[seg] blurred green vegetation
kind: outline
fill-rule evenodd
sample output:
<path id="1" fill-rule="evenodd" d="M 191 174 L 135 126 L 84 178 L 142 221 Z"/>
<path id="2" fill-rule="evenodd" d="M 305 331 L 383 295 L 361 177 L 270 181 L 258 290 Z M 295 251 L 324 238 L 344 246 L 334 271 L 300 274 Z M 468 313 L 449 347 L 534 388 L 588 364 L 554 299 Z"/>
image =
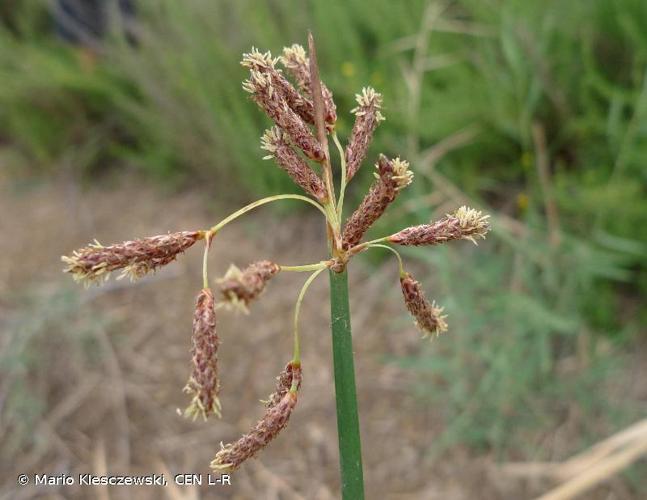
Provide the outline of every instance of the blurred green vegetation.
<path id="1" fill-rule="evenodd" d="M 5 14 L 0 35 L 0 141 L 12 146 L 5 165 L 53 173 L 65 163 L 92 176 L 111 165 L 133 165 L 164 181 L 210 186 L 219 195 L 244 197 L 295 190 L 284 174 L 262 158 L 258 137 L 267 123 L 239 86 L 245 74 L 238 60 L 252 45 L 278 53 L 283 45 L 304 41 L 308 27 L 316 34 L 322 75 L 336 97 L 341 138 L 350 131 L 354 93 L 369 84 L 384 94 L 386 122 L 379 129 L 371 151 L 410 158 L 417 178 L 386 225 L 418 220 L 469 202 L 495 213 L 493 237 L 476 253 L 457 247 L 409 252 L 423 278 L 428 269 L 437 277 L 429 292 L 448 308 L 454 341 L 443 344 L 443 357 L 437 355 L 438 344 L 398 363 L 432 373 L 437 383 L 425 386 L 420 394 L 440 400 L 447 424 L 445 444 L 459 442 L 500 450 L 522 448 L 527 430 L 556 426 L 566 405 L 577 404 L 586 415 L 600 411 L 620 426 L 645 409 L 627 401 L 612 407 L 599 384 L 615 365 L 608 347 L 637 342 L 640 325 L 647 319 L 638 302 L 647 290 L 645 258 L 647 251 L 647 3 L 643 0 L 508 0 L 406 1 L 186 1 L 141 2 L 136 47 L 113 35 L 96 61 L 83 52 L 54 40 L 43 4 L 29 0 Z M 361 195 L 371 170 L 365 167 L 351 188 L 351 202 Z M 582 423 L 583 434 L 601 423 L 594 419 Z"/>

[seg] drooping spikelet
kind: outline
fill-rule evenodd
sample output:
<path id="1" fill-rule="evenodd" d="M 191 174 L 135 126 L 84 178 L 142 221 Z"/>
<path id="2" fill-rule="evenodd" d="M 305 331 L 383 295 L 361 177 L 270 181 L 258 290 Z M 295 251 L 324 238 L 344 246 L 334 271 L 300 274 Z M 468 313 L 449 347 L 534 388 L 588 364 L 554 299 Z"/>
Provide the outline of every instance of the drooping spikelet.
<path id="1" fill-rule="evenodd" d="M 375 129 L 379 123 L 385 119 L 380 111 L 382 103 L 382 96 L 370 87 L 362 88 L 362 93 L 356 95 L 358 106 L 351 111 L 356 115 L 356 118 L 346 150 L 347 174 L 347 181 L 350 181 L 356 173 L 364 160 Z"/>
<path id="2" fill-rule="evenodd" d="M 209 288 L 205 288 L 198 295 L 194 314 L 192 336 L 192 357 L 193 369 L 184 391 L 192 396 L 192 401 L 184 412 L 185 416 L 194 419 L 198 416 L 202 416 L 205 420 L 212 415 L 220 416 L 221 405 L 218 398 L 220 383 L 218 375 L 217 356 L 219 338 L 217 334 L 215 304 L 213 293 Z"/>
<path id="3" fill-rule="evenodd" d="M 265 131 L 261 139 L 261 148 L 271 153 L 263 158 L 268 159 L 275 158 L 278 165 L 290 175 L 294 182 L 307 192 L 322 202 L 326 199 L 326 189 L 321 179 L 294 150 L 288 141 L 286 134 L 278 127 L 273 127 Z"/>
<path id="4" fill-rule="evenodd" d="M 94 282 L 99 283 L 108 279 L 111 272 L 118 270 L 122 270 L 118 279 L 128 276 L 134 280 L 171 262 L 180 254 L 204 237 L 204 231 L 183 231 L 123 242 L 105 247 L 97 241 L 84 248 L 74 251 L 71 256 L 62 256 L 62 261 L 66 263 L 68 267 L 64 271 L 72 274 L 75 281 L 83 282 L 86 286 Z"/>
<path id="5" fill-rule="evenodd" d="M 416 324 L 424 333 L 423 338 L 433 335 L 439 335 L 447 330 L 447 325 L 445 321 L 446 316 L 442 315 L 443 309 L 436 306 L 434 302 L 430 303 L 426 298 L 419 282 L 414 279 L 409 273 L 405 273 L 400 279 L 402 291 L 405 303 L 408 310 L 416 320 Z"/>
<path id="6" fill-rule="evenodd" d="M 274 122 L 289 135 L 293 143 L 309 158 L 316 161 L 321 161 L 326 157 L 321 145 L 314 136 L 304 121 L 288 104 L 284 96 L 274 84 L 272 75 L 252 69 L 249 79 L 243 82 L 243 89 L 251 94 L 253 99 Z"/>
<path id="7" fill-rule="evenodd" d="M 293 367 L 288 371 L 284 370 L 278 380 L 277 391 L 271 395 L 266 405 L 266 410 L 264 415 L 250 431 L 242 436 L 236 442 L 221 446 L 221 450 L 217 453 L 211 464 L 212 468 L 221 471 L 232 471 L 239 467 L 245 460 L 252 457 L 271 442 L 286 425 L 297 402 L 297 391 L 301 381 L 301 366 L 288 364 Z"/>
<path id="8" fill-rule="evenodd" d="M 277 405 L 284 396 L 291 388 L 294 384 L 297 390 L 299 390 L 302 382 L 302 376 L 301 365 L 292 361 L 291 360 L 277 378 L 277 382 L 275 392 L 270 395 L 265 403 L 266 407 L 270 408 Z"/>
<path id="9" fill-rule="evenodd" d="M 410 227 L 390 236 L 388 240 L 393 243 L 407 246 L 432 245 L 441 244 L 451 240 L 466 239 L 476 243 L 476 238 L 484 238 L 490 229 L 488 215 L 484 215 L 479 211 L 463 206 L 453 214 L 448 214 L 442 219 L 433 223 Z"/>
<path id="10" fill-rule="evenodd" d="M 296 81 L 302 93 L 311 98 L 311 87 L 309 65 L 309 60 L 304 49 L 301 45 L 295 44 L 283 49 L 283 55 L 279 58 L 282 64 Z M 324 104 L 324 119 L 327 131 L 333 131 L 337 118 L 336 111 L 336 106 L 334 102 L 332 93 L 325 84 L 321 81 L 321 87 Z"/>
<path id="11" fill-rule="evenodd" d="M 347 249 L 359 243 L 365 233 L 370 227 L 384 212 L 390 203 L 394 201 L 398 192 L 411 183 L 414 174 L 408 169 L 409 163 L 399 158 L 391 160 L 381 154 L 376 167 L 377 171 L 375 175 L 376 179 L 360 205 L 349 218 L 344 228 L 342 239 L 344 248 Z"/>
<path id="12" fill-rule="evenodd" d="M 253 47 L 251 52 L 243 55 L 241 65 L 253 71 L 257 71 L 271 77 L 273 87 L 285 100 L 289 107 L 301 117 L 306 122 L 310 124 L 314 124 L 314 106 L 311 100 L 298 92 L 294 87 L 283 75 L 280 70 L 276 69 L 275 65 L 279 58 L 273 59 L 270 52 L 262 53 Z"/>
<path id="13" fill-rule="evenodd" d="M 262 260 L 251 264 L 242 271 L 232 264 L 224 277 L 218 281 L 225 304 L 240 308 L 243 312 L 247 312 L 247 306 L 263 292 L 268 281 L 276 274 L 280 271 L 280 266 L 275 263 L 266 260 Z"/>

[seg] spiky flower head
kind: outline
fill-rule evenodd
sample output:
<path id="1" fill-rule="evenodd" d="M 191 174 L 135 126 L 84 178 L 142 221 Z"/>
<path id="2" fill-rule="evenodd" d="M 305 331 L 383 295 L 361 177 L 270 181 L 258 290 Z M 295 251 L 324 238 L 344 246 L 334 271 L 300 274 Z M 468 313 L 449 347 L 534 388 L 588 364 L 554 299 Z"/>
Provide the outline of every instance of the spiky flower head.
<path id="1" fill-rule="evenodd" d="M 295 44 L 283 48 L 283 52 L 279 59 L 281 63 L 288 71 L 295 80 L 302 91 L 309 92 L 310 88 L 309 59 L 303 46 L 299 44 Z"/>
<path id="2" fill-rule="evenodd" d="M 80 282 L 87 286 L 92 283 L 100 283 L 108 279 L 111 272 L 121 270 L 118 280 L 128 275 L 133 281 L 171 262 L 180 254 L 204 237 L 204 231 L 183 231 L 134 240 L 111 245 L 106 247 L 96 241 L 81 249 L 74 251 L 71 256 L 61 256 L 62 261 L 68 265 L 63 271 L 72 274 L 75 281 Z"/>
<path id="3" fill-rule="evenodd" d="M 217 334 L 215 304 L 213 293 L 209 288 L 205 288 L 200 293 L 197 298 L 193 321 L 192 340 L 193 347 L 191 352 L 193 365 L 192 373 L 184 389 L 192 398 L 191 402 L 184 412 L 184 416 L 195 419 L 200 416 L 206 420 L 209 416 L 214 415 L 220 416 L 221 407 L 218 397 L 220 389 L 220 383 L 218 375 L 217 355 L 218 347 L 220 342 Z"/>
<path id="4" fill-rule="evenodd" d="M 246 460 L 252 457 L 271 442 L 287 424 L 297 401 L 297 390 L 301 383 L 301 370 L 299 365 L 292 364 L 289 371 L 285 370 L 279 377 L 277 392 L 271 395 L 266 405 L 266 410 L 264 415 L 250 431 L 242 436 L 236 442 L 221 446 L 221 450 L 217 453 L 211 464 L 212 468 L 221 471 L 232 471 L 236 469 Z M 289 389 L 285 389 L 289 383 Z"/>
<path id="5" fill-rule="evenodd" d="M 261 139 L 261 148 L 271 153 L 263 158 L 270 159 L 275 158 L 278 165 L 287 172 L 294 182 L 311 195 L 322 202 L 327 198 L 326 190 L 322 180 L 295 151 L 290 144 L 287 136 L 279 127 L 273 127 L 265 131 Z"/>
<path id="6" fill-rule="evenodd" d="M 232 264 L 223 278 L 219 279 L 218 282 L 223 299 L 225 304 L 239 309 L 246 313 L 248 312 L 248 305 L 261 294 L 264 290 L 268 281 L 276 274 L 280 271 L 280 266 L 270 261 L 262 260 L 251 264 L 242 271 L 239 268 Z"/>
<path id="7" fill-rule="evenodd" d="M 355 95 L 358 105 L 352 111 L 356 116 L 356 118 L 346 150 L 347 174 L 347 180 L 350 180 L 356 174 L 365 158 L 369 146 L 373 136 L 373 133 L 379 123 L 385 119 L 380 111 L 382 103 L 382 96 L 370 87 L 365 87 L 360 94 Z"/>
<path id="8" fill-rule="evenodd" d="M 484 215 L 479 211 L 462 205 L 454 214 L 448 214 L 440 220 L 432 223 L 410 227 L 390 236 L 388 240 L 393 243 L 407 246 L 432 245 L 441 244 L 451 240 L 466 239 L 476 244 L 476 238 L 484 238 L 490 229 L 488 215 Z"/>
<path id="9" fill-rule="evenodd" d="M 361 93 L 355 96 L 358 105 L 350 111 L 357 116 L 363 116 L 369 113 L 373 113 L 375 118 L 378 122 L 386 119 L 383 116 L 380 111 L 382 105 L 383 99 L 381 94 L 377 92 L 371 87 L 364 87 Z"/>
<path id="10" fill-rule="evenodd" d="M 316 161 L 321 161 L 325 158 L 325 154 L 321 146 L 303 120 L 288 104 L 283 94 L 274 86 L 272 75 L 256 70 L 252 70 L 248 79 L 243 82 L 243 89 L 251 94 L 253 99 L 274 122 L 289 135 L 293 143 L 304 152 L 307 157 Z"/>
<path id="11" fill-rule="evenodd" d="M 445 321 L 446 316 L 442 314 L 443 308 L 437 307 L 435 302 L 429 302 L 426 298 L 420 283 L 413 278 L 409 273 L 405 273 L 400 279 L 402 292 L 407 309 L 416 320 L 416 324 L 420 330 L 424 333 L 423 338 L 433 335 L 437 336 L 447 330 L 447 325 Z"/>
<path id="12" fill-rule="evenodd" d="M 409 162 L 405 160 L 401 160 L 398 156 L 392 160 L 392 171 L 393 169 L 392 179 L 395 184 L 394 190 L 398 191 L 411 184 L 413 180 L 414 176 L 413 172 L 409 168 Z"/>
<path id="13" fill-rule="evenodd" d="M 408 169 L 409 163 L 399 158 L 392 160 L 381 154 L 376 165 L 375 179 L 371 187 L 359 206 L 346 222 L 342 236 L 343 248 L 348 249 L 360 242 L 364 234 L 370 227 L 384 212 L 390 203 L 394 201 L 399 191 L 411 183 L 413 175 Z"/>
<path id="14" fill-rule="evenodd" d="M 280 70 L 274 67 L 279 58 L 272 58 L 270 51 L 262 53 L 253 47 L 251 52 L 243 55 L 241 65 L 251 70 L 263 74 L 271 79 L 273 91 L 277 92 L 285 101 L 288 106 L 292 110 L 307 123 L 314 124 L 314 106 L 311 100 L 299 93 L 289 81 L 285 78 Z"/>
<path id="15" fill-rule="evenodd" d="M 301 45 L 296 44 L 283 48 L 283 54 L 280 58 L 281 63 L 295 80 L 303 94 L 311 98 L 311 85 L 309 65 L 309 59 L 304 48 Z M 329 132 L 333 130 L 337 119 L 336 110 L 336 106 L 334 102 L 332 93 L 322 81 L 321 86 L 324 108 L 324 119 L 326 128 Z"/>
<path id="16" fill-rule="evenodd" d="M 243 58 L 240 64 L 245 68 L 257 70 L 264 69 L 273 69 L 280 58 L 273 58 L 270 51 L 263 53 L 254 47 L 252 47 L 251 52 L 243 54 Z"/>

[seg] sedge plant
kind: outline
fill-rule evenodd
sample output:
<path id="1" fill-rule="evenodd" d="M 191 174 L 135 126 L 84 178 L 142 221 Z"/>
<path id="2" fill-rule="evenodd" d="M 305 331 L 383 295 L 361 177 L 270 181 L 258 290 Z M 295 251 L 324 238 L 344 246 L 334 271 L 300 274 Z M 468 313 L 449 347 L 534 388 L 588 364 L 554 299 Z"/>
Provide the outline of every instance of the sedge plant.
<path id="1" fill-rule="evenodd" d="M 236 211 L 208 229 L 177 232 L 104 246 L 97 242 L 63 257 L 67 271 L 84 284 L 101 283 L 115 270 L 134 280 L 167 264 L 199 241 L 204 243 L 202 286 L 197 298 L 192 331 L 192 369 L 184 390 L 191 399 L 183 414 L 189 418 L 221 416 L 218 352 L 220 341 L 217 331 L 217 311 L 221 309 L 247 310 L 265 289 L 270 279 L 282 272 L 310 272 L 297 296 L 293 320 L 293 355 L 277 379 L 275 390 L 265 402 L 265 413 L 254 427 L 236 441 L 222 446 L 211 463 L 213 470 L 233 471 L 265 447 L 286 425 L 296 405 L 303 376 L 300 352 L 299 312 L 308 287 L 327 270 L 330 283 L 331 324 L 342 491 L 342 497 L 355 500 L 363 498 L 363 477 L 351 331 L 347 266 L 354 256 L 371 249 L 387 249 L 397 257 L 400 283 L 406 307 L 426 337 L 436 336 L 447 329 L 443 309 L 427 299 L 418 281 L 404 269 L 403 260 L 394 246 L 435 245 L 454 240 L 483 238 L 489 229 L 488 216 L 467 207 L 461 207 L 437 221 L 406 228 L 394 234 L 364 242 L 364 234 L 414 178 L 406 160 L 378 155 L 375 179 L 361 203 L 342 224 L 345 189 L 364 162 L 375 130 L 384 118 L 381 112 L 382 96 L 372 88 L 365 88 L 356 97 L 355 122 L 344 149 L 335 131 L 337 112 L 332 93 L 320 79 L 313 39 L 308 35 L 308 51 L 298 45 L 285 48 L 278 58 L 255 49 L 244 55 L 241 64 L 251 72 L 242 87 L 274 124 L 261 137 L 261 147 L 304 191 L 306 195 L 282 194 L 260 199 Z M 296 200 L 311 205 L 324 217 L 328 246 L 321 261 L 305 265 L 284 265 L 265 260 L 254 262 L 242 270 L 232 265 L 224 276 L 212 284 L 208 275 L 208 256 L 220 233 L 227 225 L 253 209 L 279 200 Z M 339 157 L 335 173 L 329 147 L 329 138 L 336 148 Z M 336 187 L 334 172 L 340 180 Z"/>

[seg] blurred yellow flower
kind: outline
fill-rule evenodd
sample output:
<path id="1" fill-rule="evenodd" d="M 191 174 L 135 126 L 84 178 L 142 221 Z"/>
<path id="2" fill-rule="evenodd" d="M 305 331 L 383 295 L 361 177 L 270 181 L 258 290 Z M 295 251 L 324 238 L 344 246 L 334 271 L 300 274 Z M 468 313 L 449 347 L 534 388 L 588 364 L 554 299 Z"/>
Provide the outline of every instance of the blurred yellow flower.
<path id="1" fill-rule="evenodd" d="M 355 68 L 354 66 L 351 62 L 347 61 L 341 64 L 341 72 L 345 77 L 350 78 L 354 76 L 355 74 Z"/>

